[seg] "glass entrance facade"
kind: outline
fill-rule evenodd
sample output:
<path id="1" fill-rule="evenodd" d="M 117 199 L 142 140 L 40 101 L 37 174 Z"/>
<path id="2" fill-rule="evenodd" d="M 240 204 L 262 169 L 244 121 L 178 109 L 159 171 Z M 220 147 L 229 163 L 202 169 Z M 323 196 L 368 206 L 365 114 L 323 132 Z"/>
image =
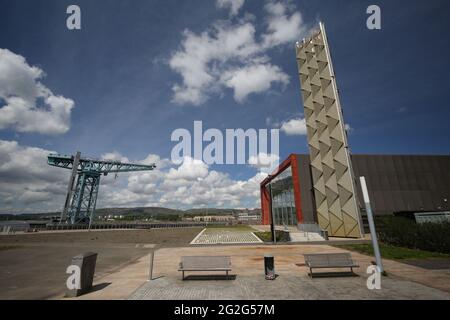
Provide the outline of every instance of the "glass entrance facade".
<path id="1" fill-rule="evenodd" d="M 276 225 L 281 225 L 285 226 L 292 225 L 297 225 L 297 218 L 294 195 L 294 187 L 292 177 L 292 170 L 290 166 L 286 169 L 270 182 L 270 185 L 272 197 L 271 199 L 272 203 L 272 208 L 274 217 L 274 221 Z M 269 185 L 266 187 L 269 188 Z"/>

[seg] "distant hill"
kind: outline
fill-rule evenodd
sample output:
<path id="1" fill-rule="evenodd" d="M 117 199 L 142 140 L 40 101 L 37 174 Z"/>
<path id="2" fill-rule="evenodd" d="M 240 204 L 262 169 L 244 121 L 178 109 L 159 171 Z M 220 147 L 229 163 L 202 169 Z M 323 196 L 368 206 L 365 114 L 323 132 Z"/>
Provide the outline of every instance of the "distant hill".
<path id="1" fill-rule="evenodd" d="M 123 216 L 133 215 L 146 216 L 144 215 L 166 214 L 181 215 L 185 212 L 181 210 L 172 209 L 161 207 L 133 207 L 131 208 L 102 208 L 95 211 L 96 215 L 125 215 Z"/>
<path id="2" fill-rule="evenodd" d="M 228 208 L 230 209 L 207 208 L 195 208 L 186 210 L 182 210 L 159 207 L 143 207 L 121 208 L 114 207 L 116 208 L 104 208 L 96 209 L 96 216 L 114 215 L 133 216 L 147 216 L 170 215 L 186 216 L 205 215 L 222 215 L 237 214 L 243 212 L 255 213 L 259 214 L 261 210 L 259 209 L 236 209 Z M 11 220 L 45 220 L 51 217 L 58 217 L 61 212 L 48 212 L 46 213 L 27 213 L 12 215 L 14 214 L 0 214 L 0 221 Z"/>
<path id="3" fill-rule="evenodd" d="M 185 212 L 190 214 L 207 215 L 222 215 L 231 214 L 241 212 L 244 210 L 236 209 L 229 209 L 209 208 L 193 208 L 195 209 L 191 209 L 185 210 Z"/>

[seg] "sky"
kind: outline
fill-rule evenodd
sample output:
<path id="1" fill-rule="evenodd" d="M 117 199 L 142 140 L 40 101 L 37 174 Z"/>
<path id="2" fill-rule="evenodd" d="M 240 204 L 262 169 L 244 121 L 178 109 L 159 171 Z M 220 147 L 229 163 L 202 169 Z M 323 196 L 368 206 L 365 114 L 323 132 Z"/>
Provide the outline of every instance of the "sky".
<path id="1" fill-rule="evenodd" d="M 49 153 L 73 154 L 77 151 L 88 157 L 158 165 L 155 171 L 103 176 L 97 207 L 161 206 L 184 209 L 196 207 L 241 208 L 259 207 L 259 183 L 271 169 L 250 160 L 245 164 L 210 164 L 186 156 L 182 164 L 172 163 L 170 154 L 177 143 L 171 140 L 172 131 L 181 128 L 193 132 L 194 121 L 202 121 L 203 129 L 279 129 L 279 156 L 259 153 L 259 157 L 283 161 L 290 153 L 308 153 L 294 44 L 310 34 L 322 20 L 326 26 L 352 154 L 450 154 L 448 94 L 449 90 L 450 22 L 448 1 L 280 0 L 110 0 L 106 1 L 22 0 L 0 0 L 0 213 L 56 211 L 62 209 L 70 171 L 47 166 L 46 158 Z M 377 4 L 381 10 L 381 30 L 369 30 L 366 25 L 368 5 Z M 77 4 L 81 11 L 81 30 L 69 30 L 66 25 L 68 5 Z"/>

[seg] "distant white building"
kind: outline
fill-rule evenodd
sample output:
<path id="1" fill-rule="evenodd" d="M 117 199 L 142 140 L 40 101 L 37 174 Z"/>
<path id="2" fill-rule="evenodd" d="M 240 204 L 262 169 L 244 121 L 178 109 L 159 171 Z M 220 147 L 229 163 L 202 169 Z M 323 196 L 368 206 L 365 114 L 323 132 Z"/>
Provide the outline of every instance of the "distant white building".
<path id="1" fill-rule="evenodd" d="M 193 221 L 198 222 L 232 222 L 236 220 L 234 216 L 230 215 L 213 215 L 211 216 L 195 216 L 193 219 Z"/>
<path id="2" fill-rule="evenodd" d="M 246 212 L 242 212 L 238 214 L 238 221 L 242 223 L 252 223 L 257 224 L 261 223 L 261 215 L 259 214 Z"/>

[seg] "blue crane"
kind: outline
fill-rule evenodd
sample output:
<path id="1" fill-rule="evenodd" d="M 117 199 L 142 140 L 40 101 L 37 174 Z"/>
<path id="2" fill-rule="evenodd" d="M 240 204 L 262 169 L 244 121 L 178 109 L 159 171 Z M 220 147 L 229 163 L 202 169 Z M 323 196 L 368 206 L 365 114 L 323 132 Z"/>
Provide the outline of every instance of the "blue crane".
<path id="1" fill-rule="evenodd" d="M 113 173 L 143 171 L 152 170 L 156 168 L 155 164 L 146 165 L 138 164 L 123 163 L 119 161 L 101 160 L 82 158 L 80 152 L 77 152 L 75 156 L 68 155 L 54 154 L 48 155 L 48 165 L 68 169 L 72 171 L 70 179 L 66 198 L 60 221 L 66 221 L 71 224 L 87 224 L 91 225 L 93 221 L 95 210 L 101 175 L 105 175 Z"/>

